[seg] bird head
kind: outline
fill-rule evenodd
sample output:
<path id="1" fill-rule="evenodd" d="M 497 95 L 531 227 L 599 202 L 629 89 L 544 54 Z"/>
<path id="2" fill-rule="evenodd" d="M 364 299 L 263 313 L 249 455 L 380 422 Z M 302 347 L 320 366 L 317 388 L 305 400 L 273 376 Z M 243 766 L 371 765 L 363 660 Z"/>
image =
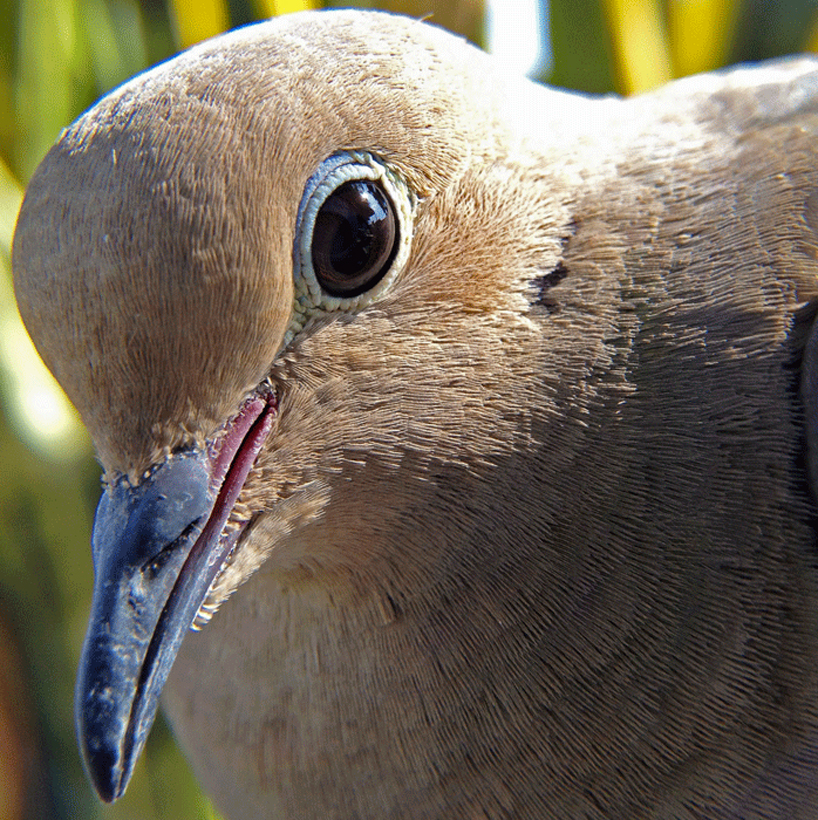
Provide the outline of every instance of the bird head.
<path id="1" fill-rule="evenodd" d="M 805 302 L 815 299 L 815 65 L 810 59 L 695 78 L 630 101 L 586 99 L 507 76 L 486 55 L 432 26 L 390 15 L 341 11 L 284 17 L 204 43 L 114 91 L 64 132 L 29 183 L 13 242 L 14 283 L 21 314 L 42 357 L 67 391 L 92 435 L 105 477 L 91 540 L 96 584 L 76 689 L 76 725 L 89 774 L 106 801 L 123 794 L 177 655 L 167 703 L 216 798 L 240 817 L 268 817 L 280 791 L 293 816 L 403 816 L 409 794 L 420 816 L 648 816 L 716 805 L 726 816 L 763 794 L 781 797 L 782 817 L 814 803 L 815 604 L 814 519 L 801 449 L 815 444 L 814 346 L 808 346 L 803 408 L 794 377 Z M 303 733 L 274 710 L 291 702 Z M 181 641 L 193 625 L 204 641 Z M 220 754 L 236 765 L 215 773 Z"/>
<path id="2" fill-rule="evenodd" d="M 158 698 L 185 632 L 207 621 L 226 598 L 266 561 L 299 582 L 393 606 L 408 577 L 422 587 L 467 533 L 486 526 L 492 511 L 470 506 L 469 493 L 492 479 L 490 466 L 520 450 L 543 418 L 567 402 L 576 378 L 604 354 L 605 317 L 586 312 L 581 286 L 556 322 L 548 350 L 541 347 L 535 314 L 549 309 L 541 293 L 559 283 L 558 262 L 570 212 L 547 181 L 576 173 L 567 161 L 548 167 L 529 145 L 545 105 L 564 110 L 572 100 L 502 76 L 483 54 L 433 27 L 405 19 L 351 12 L 290 17 L 247 28 L 202 45 L 116 89 L 63 133 L 30 182 L 14 241 L 14 282 L 21 313 L 40 354 L 73 401 L 93 438 L 105 478 L 92 538 L 96 583 L 76 692 L 76 722 L 88 770 L 102 798 L 112 800 L 123 792 L 153 719 Z M 496 504 L 518 491 L 497 487 Z M 532 201 L 531 174 L 541 182 Z"/>

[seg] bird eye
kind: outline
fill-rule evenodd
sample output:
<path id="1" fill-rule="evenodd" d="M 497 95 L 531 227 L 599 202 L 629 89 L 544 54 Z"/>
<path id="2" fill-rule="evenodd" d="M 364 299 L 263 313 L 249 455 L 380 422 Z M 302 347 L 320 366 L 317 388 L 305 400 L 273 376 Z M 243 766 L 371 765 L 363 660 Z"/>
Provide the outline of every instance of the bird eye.
<path id="1" fill-rule="evenodd" d="M 394 259 L 399 243 L 399 233 L 394 206 L 379 181 L 366 179 L 344 182 L 327 196 L 317 213 L 313 228 L 311 248 L 312 265 L 316 278 L 322 289 L 333 296 L 346 297 L 358 295 L 374 285 L 383 277 Z"/>
<path id="2" fill-rule="evenodd" d="M 295 298 L 290 326 L 285 337 L 285 345 L 300 331 L 312 316 L 333 311 L 353 312 L 378 299 L 388 290 L 405 265 L 409 255 L 416 199 L 396 172 L 381 159 L 362 151 L 348 151 L 333 155 L 324 160 L 306 184 L 297 215 L 294 250 L 294 274 Z"/>

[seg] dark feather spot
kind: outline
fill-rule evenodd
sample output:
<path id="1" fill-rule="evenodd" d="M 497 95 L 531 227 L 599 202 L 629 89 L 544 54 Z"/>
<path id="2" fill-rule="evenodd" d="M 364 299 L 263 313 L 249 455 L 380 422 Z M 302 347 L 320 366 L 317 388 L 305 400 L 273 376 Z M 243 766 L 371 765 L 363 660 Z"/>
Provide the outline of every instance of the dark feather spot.
<path id="1" fill-rule="evenodd" d="M 549 313 L 553 313 L 559 311 L 559 305 L 556 299 L 548 293 L 552 288 L 561 282 L 568 276 L 569 272 L 561 259 L 552 270 L 532 280 L 531 284 L 534 291 L 532 300 L 532 304 L 539 307 L 543 307 Z"/>

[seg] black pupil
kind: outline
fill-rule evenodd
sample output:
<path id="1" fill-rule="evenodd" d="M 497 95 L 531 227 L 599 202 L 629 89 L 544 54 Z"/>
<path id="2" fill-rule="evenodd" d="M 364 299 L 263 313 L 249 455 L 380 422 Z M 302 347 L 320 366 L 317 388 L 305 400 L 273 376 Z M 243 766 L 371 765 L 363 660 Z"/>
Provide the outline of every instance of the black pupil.
<path id="1" fill-rule="evenodd" d="M 398 244 L 398 233 L 393 205 L 378 183 L 371 180 L 354 180 L 342 184 L 329 195 L 319 210 L 315 220 L 311 247 L 313 268 L 320 286 L 330 295 L 348 297 L 359 295 L 375 285 L 385 274 L 394 258 Z"/>

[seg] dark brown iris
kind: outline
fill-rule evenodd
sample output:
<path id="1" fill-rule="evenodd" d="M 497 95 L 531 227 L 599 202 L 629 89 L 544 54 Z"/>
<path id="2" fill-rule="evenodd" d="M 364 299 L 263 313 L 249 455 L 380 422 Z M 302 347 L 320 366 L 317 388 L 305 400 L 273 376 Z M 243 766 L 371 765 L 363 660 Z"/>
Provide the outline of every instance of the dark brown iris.
<path id="1" fill-rule="evenodd" d="M 359 295 L 374 286 L 385 275 L 395 256 L 398 245 L 398 228 L 393 204 L 378 182 L 371 180 L 354 180 L 343 183 L 327 197 L 317 214 L 314 225 L 311 250 L 313 268 L 318 282 L 324 291 L 333 296 L 348 297 Z"/>

